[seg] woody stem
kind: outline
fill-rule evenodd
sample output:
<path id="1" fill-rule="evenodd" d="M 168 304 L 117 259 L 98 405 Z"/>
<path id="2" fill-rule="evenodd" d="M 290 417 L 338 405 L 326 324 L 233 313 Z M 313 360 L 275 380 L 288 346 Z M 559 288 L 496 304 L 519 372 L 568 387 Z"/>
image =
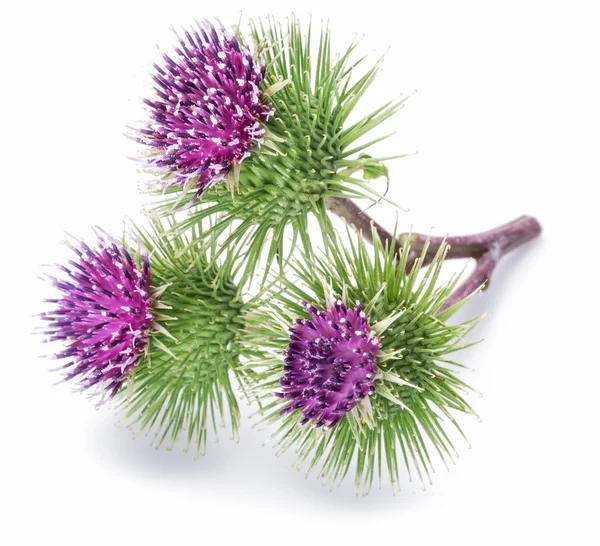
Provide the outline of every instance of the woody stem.
<path id="1" fill-rule="evenodd" d="M 353 202 L 347 198 L 329 197 L 327 204 L 329 209 L 362 233 L 363 237 L 372 243 L 372 226 L 374 227 L 383 244 L 395 242 L 396 248 L 403 248 L 410 244 L 407 268 L 411 268 L 416 259 L 421 256 L 427 242 L 429 243 L 423 258 L 422 266 L 430 265 L 439 248 L 444 242 L 449 246 L 445 259 L 462 258 L 475 258 L 477 263 L 474 271 L 447 299 L 438 312 L 442 312 L 483 286 L 486 287 L 497 264 L 505 254 L 539 236 L 542 230 L 540 223 L 533 217 L 525 215 L 494 229 L 472 235 L 439 237 L 415 233 L 404 233 L 398 236 L 397 240 L 393 242 L 393 235 L 366 214 Z"/>

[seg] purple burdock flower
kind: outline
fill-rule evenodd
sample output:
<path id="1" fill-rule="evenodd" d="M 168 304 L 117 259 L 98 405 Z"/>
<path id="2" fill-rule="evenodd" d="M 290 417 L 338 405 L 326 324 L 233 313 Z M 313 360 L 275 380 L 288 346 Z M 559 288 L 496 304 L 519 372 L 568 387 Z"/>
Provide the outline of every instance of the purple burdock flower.
<path id="1" fill-rule="evenodd" d="M 164 66 L 154 65 L 155 98 L 145 100 L 152 122 L 139 130 L 137 141 L 154 149 L 149 160 L 150 165 L 167 174 L 165 185 L 194 186 L 197 190 L 194 201 L 207 189 L 225 178 L 234 166 L 238 165 L 248 156 L 254 144 L 263 142 L 265 130 L 262 125 L 272 113 L 271 104 L 263 104 L 260 87 L 266 68 L 255 61 L 249 49 L 223 28 L 217 29 L 205 21 L 195 29 L 184 32 L 185 37 L 180 39 L 173 56 L 163 55 Z"/>
<path id="2" fill-rule="evenodd" d="M 42 314 L 41 319 L 48 322 L 43 333 L 47 336 L 47 341 L 60 341 L 66 347 L 56 354 L 55 358 L 69 360 L 61 369 L 67 370 L 64 381 L 75 379 L 82 390 L 98 385 L 100 390 L 112 397 L 117 393 L 126 377 L 139 360 L 148 343 L 148 331 L 153 319 L 150 289 L 150 271 L 148 259 L 145 255 L 141 267 L 134 261 L 127 250 L 117 245 L 110 239 L 99 234 L 97 248 L 91 249 L 84 241 L 75 245 L 66 243 L 78 257 L 68 262 L 67 266 L 58 266 L 65 274 L 62 279 L 48 276 L 52 283 L 61 293 L 60 298 L 45 300 L 53 305 L 53 309 Z"/>
<path id="3" fill-rule="evenodd" d="M 311 319 L 297 319 L 295 327 L 290 328 L 291 335 L 283 369 L 285 374 L 280 381 L 282 391 L 275 396 L 293 401 L 280 412 L 286 414 L 299 409 L 304 416 L 301 425 L 314 420 L 317 427 L 325 425 L 332 428 L 341 418 L 350 411 L 366 396 L 374 392 L 374 382 L 377 371 L 375 354 L 381 347 L 380 341 L 370 330 L 368 320 L 357 301 L 355 309 L 347 309 L 341 301 L 337 301 L 329 311 L 319 311 L 314 306 L 302 302 Z"/>

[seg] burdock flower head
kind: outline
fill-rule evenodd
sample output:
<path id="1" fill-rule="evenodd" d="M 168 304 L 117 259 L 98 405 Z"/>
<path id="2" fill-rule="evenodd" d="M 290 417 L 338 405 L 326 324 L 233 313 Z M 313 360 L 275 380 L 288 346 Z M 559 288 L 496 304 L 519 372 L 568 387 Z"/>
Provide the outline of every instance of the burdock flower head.
<path id="1" fill-rule="evenodd" d="M 301 425 L 313 420 L 316 426 L 333 426 L 366 396 L 375 392 L 374 381 L 377 372 L 375 354 L 381 347 L 380 341 L 370 329 L 368 321 L 358 302 L 354 309 L 348 309 L 341 301 L 337 301 L 330 310 L 322 311 L 307 303 L 302 302 L 311 319 L 298 318 L 294 327 L 290 328 L 291 335 L 283 369 L 285 374 L 280 381 L 282 391 L 275 394 L 281 398 L 288 399 L 293 402 L 282 410 L 282 415 L 299 409 L 303 416 Z"/>
<path id="2" fill-rule="evenodd" d="M 48 324 L 44 332 L 49 341 L 60 343 L 62 348 L 56 356 L 66 360 L 67 379 L 77 379 L 82 390 L 98 385 L 104 399 L 115 397 L 115 405 L 121 410 L 128 425 L 152 435 L 154 444 L 172 447 L 179 437 L 199 453 L 203 453 L 211 427 L 215 432 L 229 421 L 232 434 L 236 435 L 240 420 L 238 402 L 234 393 L 235 381 L 244 384 L 247 372 L 238 365 L 243 349 L 237 340 L 243 322 L 240 316 L 252 306 L 238 300 L 238 289 L 233 280 L 235 263 L 226 255 L 218 262 L 213 258 L 218 241 L 205 239 L 202 245 L 189 245 L 189 237 L 171 234 L 172 226 L 152 217 L 149 229 L 133 226 L 122 245 L 99 231 L 98 241 L 91 247 L 84 243 L 70 244 L 77 257 L 65 266 L 57 266 L 66 274 L 64 279 L 50 277 L 52 283 L 62 293 L 60 298 L 47 300 L 54 307 L 41 316 Z M 131 254 L 130 248 L 145 248 L 147 252 Z M 197 237 L 200 226 L 194 226 L 192 237 Z"/>
<path id="3" fill-rule="evenodd" d="M 47 324 L 44 330 L 47 340 L 63 342 L 65 346 L 55 357 L 67 361 L 62 368 L 66 371 L 65 381 L 75 379 L 82 390 L 97 386 L 110 397 L 115 395 L 132 369 L 140 360 L 148 344 L 148 331 L 153 321 L 152 300 L 150 293 L 150 269 L 147 256 L 143 255 L 136 261 L 127 250 L 98 230 L 98 239 L 92 248 L 84 242 L 67 242 L 76 258 L 57 268 L 65 274 L 58 278 L 49 276 L 52 283 L 61 293 L 60 298 L 45 300 L 54 307 L 40 316 Z"/>
<path id="4" fill-rule="evenodd" d="M 223 27 L 216 28 L 207 21 L 192 29 L 186 30 L 172 56 L 164 54 L 162 66 L 154 65 L 155 98 L 143 100 L 148 107 L 151 122 L 138 129 L 137 141 L 151 148 L 148 159 L 150 166 L 163 175 L 163 185 L 175 185 L 196 190 L 194 201 L 207 189 L 231 174 L 230 183 L 236 184 L 241 162 L 249 156 L 252 147 L 263 142 L 265 130 L 262 125 L 272 113 L 271 105 L 263 103 L 264 98 L 260 88 L 265 69 L 238 37 L 232 35 Z"/>
<path id="5" fill-rule="evenodd" d="M 386 175 L 385 157 L 375 158 L 362 153 L 385 136 L 372 135 L 375 129 L 402 107 L 404 99 L 390 101 L 363 117 L 353 117 L 354 109 L 373 81 L 379 69 L 379 62 L 363 70 L 360 58 L 352 59 L 357 43 L 353 42 L 339 55 L 333 55 L 329 31 L 322 27 L 317 45 L 310 38 L 316 33 L 309 27 L 305 33 L 293 15 L 285 26 L 271 20 L 251 24 L 251 34 L 257 51 L 265 61 L 264 70 L 255 64 L 240 38 L 218 41 L 218 31 L 207 31 L 206 37 L 186 36 L 178 50 L 180 61 L 169 60 L 156 77 L 158 99 L 147 102 L 153 119 L 140 138 L 160 150 L 154 162 L 168 171 L 167 179 L 180 181 L 163 189 L 166 196 L 156 203 L 155 210 L 161 214 L 171 214 L 187 196 L 181 187 L 190 176 L 201 190 L 208 188 L 189 210 L 190 214 L 178 226 L 186 230 L 191 224 L 220 215 L 213 231 L 227 236 L 227 247 L 245 258 L 239 285 L 246 286 L 259 266 L 269 269 L 275 259 L 283 263 L 298 243 L 310 254 L 311 246 L 307 231 L 311 219 L 317 220 L 326 245 L 334 235 L 327 208 L 329 199 L 361 197 L 377 200 L 386 199 L 369 185 L 371 179 Z M 229 76 L 230 66 L 218 54 L 240 56 L 248 63 L 245 72 Z M 232 193 L 224 184 L 209 185 L 223 175 L 232 166 L 233 180 L 239 183 L 238 191 Z M 263 149 L 258 153 L 253 138 L 265 138 Z M 215 65 L 208 64 L 206 49 L 214 51 Z M 229 136 L 231 122 L 245 124 Z M 202 78 L 210 80 L 197 91 Z M 195 147 L 197 142 L 202 142 L 202 153 Z M 202 158 L 202 163 L 195 163 L 196 156 Z M 264 249 L 267 260 L 261 262 Z M 224 162 L 219 154 L 227 154 Z"/>
<path id="6" fill-rule="evenodd" d="M 261 307 L 247 322 L 243 340 L 257 352 L 247 365 L 257 374 L 252 389 L 260 401 L 263 421 L 276 423 L 276 445 L 283 451 L 292 447 L 309 468 L 321 465 L 320 475 L 334 483 L 343 479 L 355 463 L 355 491 L 368 491 L 375 477 L 387 472 L 394 487 L 400 483 L 400 465 L 404 462 L 410 475 L 415 470 L 423 481 L 433 469 L 430 451 L 435 450 L 444 463 L 454 457 L 452 433 L 444 424 L 449 423 L 461 435 L 453 413 L 475 414 L 462 395 L 470 389 L 456 374 L 461 365 L 455 361 L 454 353 L 470 344 L 463 339 L 478 319 L 455 325 L 446 322 L 465 301 L 443 308 L 458 279 L 437 283 L 446 249 L 443 244 L 426 271 L 420 274 L 420 266 L 427 255 L 427 245 L 414 265 L 408 263 L 409 250 L 384 246 L 373 230 L 374 248 L 372 253 L 363 240 L 350 237 L 348 247 L 334 246 L 328 255 L 316 256 L 314 262 L 296 261 L 291 264 L 293 275 L 281 280 L 282 288 L 273 288 Z"/>

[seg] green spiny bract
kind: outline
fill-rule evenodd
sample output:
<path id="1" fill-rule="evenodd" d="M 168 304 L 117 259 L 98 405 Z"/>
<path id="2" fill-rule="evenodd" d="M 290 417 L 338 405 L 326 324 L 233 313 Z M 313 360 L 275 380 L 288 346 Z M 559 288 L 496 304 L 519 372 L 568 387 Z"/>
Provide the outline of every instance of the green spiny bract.
<path id="1" fill-rule="evenodd" d="M 220 265 L 213 259 L 216 249 L 216 241 L 209 245 L 206 238 L 200 245 L 189 245 L 189 238 L 199 238 L 199 225 L 192 227 L 189 236 L 174 235 L 164 228 L 159 220 L 153 219 L 151 230 L 134 229 L 132 234 L 148 251 L 155 295 L 156 323 L 150 338 L 146 355 L 135 368 L 128 387 L 121 391 L 119 405 L 132 429 L 139 428 L 153 435 L 153 443 L 157 448 L 164 443 L 170 450 L 179 438 L 199 454 L 203 454 L 211 427 L 217 434 L 217 428 L 229 426 L 235 438 L 239 427 L 240 415 L 231 375 L 244 387 L 248 373 L 239 367 L 241 350 L 238 334 L 243 325 L 242 313 L 248 308 L 238 297 L 238 288 L 232 281 L 235 274 L 233 261 L 227 256 Z"/>
<path id="2" fill-rule="evenodd" d="M 463 338 L 479 319 L 474 319 L 452 326 L 446 322 L 466 300 L 439 313 L 440 308 L 457 283 L 458 276 L 444 283 L 438 281 L 446 249 L 442 245 L 433 262 L 423 274 L 419 272 L 424 253 L 406 272 L 409 250 L 384 247 L 374 230 L 374 248 L 372 256 L 362 238 L 343 249 L 335 243 L 328 257 L 316 255 L 312 262 L 292 262 L 291 267 L 301 282 L 283 278 L 281 291 L 272 293 L 271 298 L 247 322 L 242 338 L 244 343 L 263 353 L 247 362 L 258 378 L 251 388 L 261 402 L 262 422 L 275 423 L 278 452 L 294 448 L 298 454 L 298 463 L 307 463 L 307 471 L 320 465 L 323 478 L 333 485 L 348 474 L 354 461 L 355 491 L 368 492 L 376 475 L 380 483 L 386 469 L 393 487 L 400 484 L 400 468 L 404 464 L 410 476 L 415 470 L 422 481 L 433 471 L 431 452 L 436 452 L 445 465 L 456 453 L 443 421 L 449 423 L 462 435 L 453 413 L 475 414 L 462 395 L 470 389 L 455 373 L 462 365 L 452 360 L 452 354 L 470 345 Z M 308 320 L 307 306 L 301 300 L 323 311 L 361 304 L 364 315 L 371 325 L 373 339 L 382 346 L 375 355 L 378 369 L 374 382 L 374 392 L 345 414 L 335 426 L 317 428 L 311 423 L 301 426 L 304 415 L 296 410 L 281 416 L 282 410 L 291 405 L 289 400 L 274 397 L 286 369 L 290 369 L 290 327 Z M 320 365 L 309 349 L 306 366 L 296 372 L 301 382 L 315 362 Z M 323 376 L 316 379 L 322 386 Z"/>
<path id="3" fill-rule="evenodd" d="M 326 206 L 327 196 L 377 199 L 382 197 L 370 188 L 367 181 L 386 172 L 381 162 L 387 158 L 375 159 L 361 152 L 385 137 L 362 139 L 400 108 L 404 100 L 391 101 L 354 123 L 347 123 L 357 103 L 374 80 L 379 69 L 379 62 L 363 73 L 356 75 L 363 59 L 351 60 L 357 44 L 353 42 L 343 55 L 332 58 L 329 31 L 323 28 L 316 51 L 311 40 L 311 27 L 303 34 L 299 23 L 293 16 L 285 30 L 275 22 L 252 24 L 252 33 L 259 54 L 263 56 L 267 64 L 263 85 L 266 100 L 272 103 L 275 113 L 266 124 L 265 147 L 261 150 L 256 149 L 239 167 L 239 188 L 231 194 L 226 184 L 217 184 L 203 195 L 201 200 L 190 207 L 190 216 L 179 224 L 179 228 L 184 229 L 212 215 L 220 215 L 211 233 L 228 234 L 222 247 L 245 255 L 245 264 L 239 284 L 243 287 L 256 270 L 263 249 L 267 245 L 266 272 L 275 259 L 284 260 L 300 239 L 305 252 L 310 256 L 313 250 L 308 233 L 309 217 L 316 216 L 326 245 L 335 238 Z M 170 212 L 182 204 L 181 190 L 171 187 L 165 190 L 167 197 L 156 209 L 162 213 Z M 286 226 L 291 226 L 291 247 L 284 249 Z"/>

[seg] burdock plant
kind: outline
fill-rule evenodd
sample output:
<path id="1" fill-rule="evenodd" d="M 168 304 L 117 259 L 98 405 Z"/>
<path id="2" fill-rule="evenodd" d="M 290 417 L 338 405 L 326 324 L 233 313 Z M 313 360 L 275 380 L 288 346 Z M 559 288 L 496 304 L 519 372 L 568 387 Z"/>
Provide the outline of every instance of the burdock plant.
<path id="1" fill-rule="evenodd" d="M 491 231 L 467 236 L 431 237 L 414 233 L 391 233 L 368 216 L 352 199 L 365 197 L 380 204 L 388 200 L 371 186 L 370 180 L 388 175 L 387 157 L 372 158 L 370 149 L 385 137 L 376 130 L 405 104 L 402 98 L 374 107 L 362 118 L 354 110 L 376 78 L 379 62 L 364 68 L 353 41 L 339 56 L 332 53 L 329 29 L 323 27 L 315 41 L 311 25 L 304 31 L 293 15 L 284 27 L 271 19 L 250 24 L 249 40 L 239 28 L 231 29 L 205 21 L 178 34 L 176 47 L 152 67 L 153 90 L 144 101 L 147 118 L 131 127 L 145 170 L 152 173 L 151 192 L 159 195 L 149 204 L 148 227 L 131 227 L 120 242 L 97 230 L 95 243 L 69 242 L 75 257 L 49 278 L 60 295 L 48 300 L 49 310 L 42 314 L 46 339 L 57 344 L 65 381 L 116 405 L 127 424 L 150 435 L 154 444 L 171 448 L 179 441 L 200 455 L 221 424 L 236 438 L 240 420 L 239 397 L 257 401 L 260 422 L 271 427 L 279 453 L 293 448 L 308 471 L 316 466 L 332 486 L 353 473 L 356 491 L 366 492 L 386 475 L 394 487 L 400 486 L 404 472 L 429 482 L 436 460 L 446 464 L 456 456 L 454 443 L 463 435 L 457 417 L 475 414 L 466 397 L 470 389 L 459 376 L 463 366 L 455 354 L 473 344 L 465 338 L 480 318 L 455 323 L 451 317 L 476 292 L 485 287 L 502 256 L 540 234 L 540 223 L 527 215 Z M 445 259 L 475 258 L 475 270 L 460 285 L 458 276 L 441 282 Z M 342 239 L 334 225 L 334 214 L 354 228 Z"/>
<path id="2" fill-rule="evenodd" d="M 216 240 L 202 239 L 202 245 L 189 246 L 189 237 L 197 238 L 200 226 L 195 226 L 187 237 L 180 234 L 167 239 L 168 225 L 153 217 L 148 229 L 133 226 L 125 242 L 118 242 L 102 234 L 92 248 L 86 244 L 70 245 L 77 257 L 65 266 L 57 266 L 65 278 L 50 277 L 53 285 L 62 293 L 60 297 L 46 300 L 52 307 L 41 316 L 49 324 L 43 332 L 48 341 L 57 341 L 60 347 L 54 358 L 66 360 L 64 380 L 78 380 L 79 386 L 92 394 L 103 394 L 116 399 L 126 421 L 134 431 L 139 429 L 152 436 L 154 445 L 171 447 L 179 438 L 199 454 L 204 453 L 209 431 L 228 426 L 236 437 L 240 418 L 234 384 L 245 385 L 247 372 L 240 367 L 240 356 L 243 352 L 238 335 L 243 323 L 242 314 L 249 309 L 238 297 L 238 288 L 234 282 L 235 264 L 227 255 L 217 262 L 211 258 L 216 252 Z"/>
<path id="3" fill-rule="evenodd" d="M 238 92 L 231 66 L 225 63 L 206 64 L 201 34 L 187 31 L 176 49 L 177 61 L 166 58 L 164 67 L 156 67 L 156 99 L 147 101 L 152 119 L 147 128 L 141 130 L 140 141 L 158 150 L 158 155 L 150 157 L 149 166 L 168 170 L 161 192 L 168 196 L 155 210 L 167 215 L 179 207 L 186 189 L 185 178 L 189 179 L 189 186 L 203 188 L 200 199 L 191 204 L 188 218 L 181 220 L 178 227 L 184 230 L 208 217 L 220 215 L 211 233 L 228 235 L 223 247 L 245 257 L 240 286 L 250 281 L 262 257 L 267 270 L 276 258 L 283 260 L 295 247 L 298 239 L 309 256 L 312 248 L 308 231 L 311 218 L 316 219 L 326 246 L 335 238 L 326 203 L 329 197 L 383 199 L 366 181 L 386 172 L 381 159 L 372 158 L 363 152 L 383 137 L 368 135 L 402 106 L 404 100 L 394 100 L 375 109 L 368 115 L 352 122 L 348 121 L 355 107 L 374 80 L 380 63 L 361 71 L 363 60 L 351 58 L 358 43 L 352 43 L 341 56 L 332 56 L 329 30 L 322 29 L 315 51 L 310 25 L 306 36 L 293 15 L 285 28 L 273 21 L 250 25 L 255 48 L 253 61 L 240 34 L 238 47 L 230 38 L 219 37 L 225 30 L 210 30 L 211 50 L 224 43 L 244 49 L 248 67 L 238 84 L 248 93 Z M 222 163 L 222 154 L 238 142 L 240 133 L 232 131 L 219 112 L 235 115 L 236 110 L 247 125 L 241 132 L 260 136 L 233 167 L 236 191 L 230 192 L 232 185 L 215 183 L 228 171 L 231 163 Z M 197 175 L 182 158 L 193 159 L 200 148 L 208 150 L 201 155 L 204 163 Z M 206 186 L 203 181 L 207 171 L 218 169 L 219 176 Z M 253 111 L 248 108 L 247 94 L 251 93 Z M 188 129 L 187 133 L 174 131 L 175 126 Z M 266 256 L 261 252 L 267 246 Z"/>
<path id="4" fill-rule="evenodd" d="M 322 477 L 333 484 L 348 475 L 353 460 L 356 490 L 368 491 L 375 477 L 381 482 L 382 473 L 386 471 L 392 484 L 400 484 L 400 462 L 423 478 L 429 479 L 433 466 L 432 451 L 446 464 L 455 454 L 449 426 L 462 434 L 456 414 L 476 414 L 464 397 L 469 388 L 456 374 L 462 366 L 453 355 L 471 344 L 464 339 L 478 319 L 452 325 L 447 320 L 466 302 L 465 298 L 444 309 L 458 279 L 437 283 L 448 246 L 442 243 L 425 274 L 419 275 L 420 266 L 427 254 L 427 245 L 412 266 L 407 262 L 411 249 L 385 245 L 374 231 L 372 253 L 363 240 L 350 238 L 346 247 L 334 246 L 328 256 L 316 256 L 309 266 L 304 260 L 290 265 L 295 277 L 281 278 L 282 289 L 270 293 L 257 315 L 247 323 L 244 343 L 263 348 L 264 356 L 252 359 L 247 365 L 258 373 L 253 388 L 263 405 L 264 421 L 276 423 L 276 445 L 281 452 L 293 447 L 308 470 L 320 464 Z"/>

